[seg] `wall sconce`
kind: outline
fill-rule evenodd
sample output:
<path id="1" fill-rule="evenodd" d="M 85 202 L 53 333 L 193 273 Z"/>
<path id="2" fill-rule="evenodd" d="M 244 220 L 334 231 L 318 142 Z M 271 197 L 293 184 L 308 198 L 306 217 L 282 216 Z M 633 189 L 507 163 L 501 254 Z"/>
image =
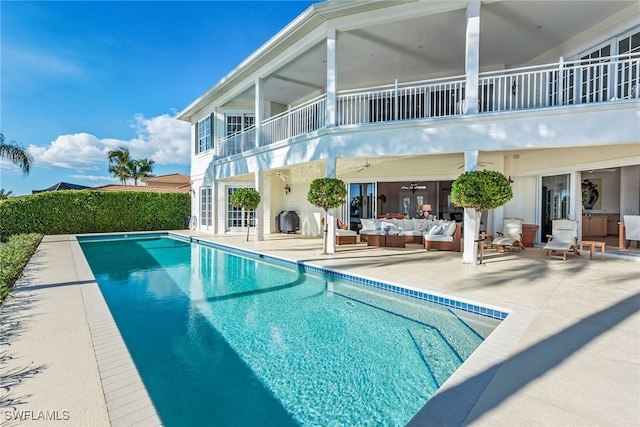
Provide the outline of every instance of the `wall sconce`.
<path id="1" fill-rule="evenodd" d="M 508 181 L 511 185 L 512 184 L 514 183 L 514 179 L 513 181 L 510 175 L 508 177 Z"/>
<path id="2" fill-rule="evenodd" d="M 291 190 L 291 189 L 288 183 L 287 183 L 284 188 L 285 192 L 285 194 L 289 194 Z"/>
<path id="3" fill-rule="evenodd" d="M 189 189 L 189 194 L 192 199 L 195 195 L 195 190 L 191 189 L 190 191 Z"/>

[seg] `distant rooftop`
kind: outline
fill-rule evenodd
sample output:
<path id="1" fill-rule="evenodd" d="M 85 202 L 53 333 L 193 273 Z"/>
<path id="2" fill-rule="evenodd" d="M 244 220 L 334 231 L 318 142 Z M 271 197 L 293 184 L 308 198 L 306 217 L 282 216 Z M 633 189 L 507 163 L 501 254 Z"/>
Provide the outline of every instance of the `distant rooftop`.
<path id="1" fill-rule="evenodd" d="M 32 194 L 37 194 L 37 193 L 54 191 L 69 190 L 80 190 L 92 188 L 86 186 L 70 183 L 60 182 L 52 186 L 42 190 L 32 190 Z"/>

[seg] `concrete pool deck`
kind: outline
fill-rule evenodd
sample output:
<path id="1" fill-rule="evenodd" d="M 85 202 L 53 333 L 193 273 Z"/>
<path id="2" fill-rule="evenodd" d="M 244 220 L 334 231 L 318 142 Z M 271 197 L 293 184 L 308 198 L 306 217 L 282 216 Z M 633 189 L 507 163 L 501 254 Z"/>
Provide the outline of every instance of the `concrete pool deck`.
<path id="1" fill-rule="evenodd" d="M 245 236 L 214 236 L 184 231 L 182 235 L 198 236 L 210 241 L 311 264 L 509 310 L 518 313 L 520 332 L 502 333 L 488 339 L 469 360 L 411 422 L 415 425 L 551 425 L 640 426 L 640 259 L 607 256 L 605 261 L 580 257 L 566 261 L 546 258 L 540 248 L 527 248 L 524 252 L 509 254 L 485 253 L 485 266 L 462 266 L 460 253 L 426 251 L 418 245 L 407 245 L 406 249 L 368 247 L 362 244 L 338 246 L 335 256 L 321 256 L 322 240 L 283 235 L 267 236 L 265 241 L 245 241 Z M 83 426 L 156 425 L 160 422 L 120 338 L 91 273 L 73 236 L 46 236 L 21 279 L 0 310 L 0 425 L 72 425 Z M 501 360 L 482 357 L 483 353 L 504 353 Z"/>

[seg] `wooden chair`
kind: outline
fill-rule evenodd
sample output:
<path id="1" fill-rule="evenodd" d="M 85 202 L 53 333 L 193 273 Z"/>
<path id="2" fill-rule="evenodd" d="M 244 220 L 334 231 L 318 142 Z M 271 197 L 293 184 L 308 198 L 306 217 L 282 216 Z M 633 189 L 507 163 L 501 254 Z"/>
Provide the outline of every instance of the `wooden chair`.
<path id="1" fill-rule="evenodd" d="M 552 234 L 547 236 L 548 240 L 543 249 L 546 250 L 547 256 L 560 258 L 566 261 L 568 253 L 571 252 L 575 259 L 578 247 L 577 235 L 578 221 L 565 219 L 552 220 Z"/>
<path id="2" fill-rule="evenodd" d="M 514 248 L 519 248 L 522 250 L 526 249 L 522 243 L 522 225 L 524 220 L 519 218 L 505 218 L 503 221 L 503 232 L 497 232 L 498 236 L 491 243 L 497 247 L 499 251 L 509 250 L 509 252 Z"/>

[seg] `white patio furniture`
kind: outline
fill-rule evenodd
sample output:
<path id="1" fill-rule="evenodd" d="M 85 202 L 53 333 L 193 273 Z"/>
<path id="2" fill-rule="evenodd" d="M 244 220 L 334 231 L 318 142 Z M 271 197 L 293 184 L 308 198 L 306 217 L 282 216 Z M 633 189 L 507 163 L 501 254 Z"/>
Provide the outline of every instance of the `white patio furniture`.
<path id="1" fill-rule="evenodd" d="M 578 230 L 578 221 L 565 219 L 552 220 L 552 234 L 547 236 L 548 240 L 543 249 L 546 250 L 547 256 L 560 258 L 566 261 L 567 256 L 570 251 L 575 258 L 578 248 L 577 234 Z"/>
<path id="2" fill-rule="evenodd" d="M 517 218 L 505 218 L 503 221 L 503 232 L 497 232 L 498 236 L 491 243 L 498 248 L 499 251 L 509 250 L 509 252 L 514 248 L 519 248 L 522 250 L 526 249 L 522 243 L 522 229 L 523 219 Z"/>

